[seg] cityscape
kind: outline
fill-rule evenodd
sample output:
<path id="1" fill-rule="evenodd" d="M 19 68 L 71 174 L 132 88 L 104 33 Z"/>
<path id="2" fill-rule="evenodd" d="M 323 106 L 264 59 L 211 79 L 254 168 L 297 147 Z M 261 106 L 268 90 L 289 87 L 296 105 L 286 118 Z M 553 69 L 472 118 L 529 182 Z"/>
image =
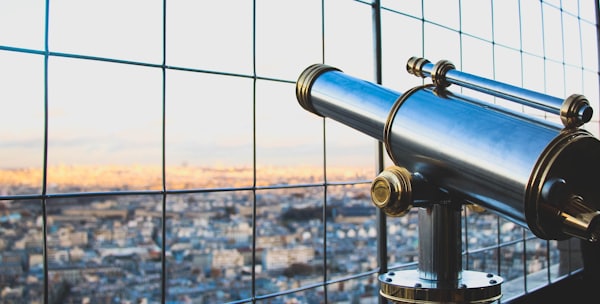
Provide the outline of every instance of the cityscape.
<path id="1" fill-rule="evenodd" d="M 418 207 L 399 218 L 387 217 L 385 227 L 370 199 L 370 183 L 377 174 L 375 167 L 391 162 L 377 141 L 351 126 L 316 114 L 299 104 L 293 89 L 301 72 L 312 63 L 324 63 L 353 76 L 405 93 L 431 81 L 406 72 L 406 61 L 413 56 L 452 61 L 458 70 L 562 99 L 574 93 L 584 94 L 596 112 L 583 128 L 600 138 L 599 92 L 600 1 L 501 1 L 359 1 L 47 1 L 0 1 L 0 101 L 3 111 L 0 130 L 0 304 L 187 304 L 191 303 L 264 304 L 380 304 L 378 275 L 383 259 L 387 270 L 416 269 L 419 262 Z M 553 293 L 578 294 L 559 282 L 563 277 L 582 268 L 579 240 L 547 241 L 535 237 L 531 231 L 473 204 L 462 206 L 462 268 L 496 274 L 503 278 L 501 304 L 531 293 L 554 283 Z M 532 108 L 455 83 L 449 90 L 533 117 L 561 123 L 555 104 L 548 109 L 531 95 Z M 380 122 L 387 136 L 395 114 Z M 447 154 L 443 141 L 432 152 Z M 425 125 L 435 117 L 414 116 Z M 487 129 L 477 128 L 480 135 L 492 135 Z M 478 117 L 465 112 L 466 123 Z M 469 142 L 479 143 L 477 138 L 464 138 Z"/>
<path id="2" fill-rule="evenodd" d="M 0 194 L 27 198 L 0 201 L 0 303 L 44 303 L 44 232 L 47 249 L 48 297 L 50 303 L 161 303 L 164 277 L 166 303 L 225 303 L 260 297 L 264 303 L 324 303 L 357 303 L 377 303 L 377 235 L 376 208 L 371 204 L 369 195 L 371 172 L 367 170 L 327 170 L 327 180 L 360 181 L 323 184 L 323 170 L 318 168 L 267 168 L 255 174 L 251 168 L 197 168 L 185 166 L 166 170 L 168 189 L 188 189 L 164 194 L 160 191 L 162 186 L 161 169 L 149 167 L 86 167 L 58 166 L 48 168 L 48 196 L 43 207 L 41 199 L 30 197 L 40 193 L 41 169 L 0 169 Z M 474 251 L 463 263 L 465 268 L 498 273 L 507 281 L 523 276 L 525 264 L 530 274 L 559 263 L 558 248 L 552 248 L 549 257 L 546 250 L 547 242 L 538 240 L 525 247 L 522 242 L 492 250 L 475 250 L 523 238 L 524 229 L 487 212 L 468 212 L 466 246 Z M 388 219 L 388 264 L 414 267 L 418 259 L 418 219 L 414 211 L 403 217 Z"/>

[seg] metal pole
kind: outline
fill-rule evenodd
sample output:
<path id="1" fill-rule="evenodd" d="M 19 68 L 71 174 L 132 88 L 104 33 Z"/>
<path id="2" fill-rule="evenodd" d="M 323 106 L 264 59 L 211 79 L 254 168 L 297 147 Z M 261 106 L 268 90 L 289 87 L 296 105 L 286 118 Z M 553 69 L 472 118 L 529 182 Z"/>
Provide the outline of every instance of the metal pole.
<path id="1" fill-rule="evenodd" d="M 440 204 L 435 204 L 426 208 L 419 208 L 418 214 L 419 218 L 419 278 L 427 280 L 437 280 L 440 284 L 455 285 L 457 281 L 462 278 L 462 271 L 461 212 L 460 205 L 456 206 L 450 203 L 445 202 Z"/>
<path id="2" fill-rule="evenodd" d="M 381 5 L 380 0 L 374 0 L 372 4 L 373 39 L 374 52 L 375 78 L 376 83 L 382 84 L 382 51 L 381 28 Z M 379 275 L 386 273 L 388 270 L 388 262 L 387 258 L 388 254 L 387 247 L 387 220 L 385 212 L 378 208 L 376 212 L 376 219 L 378 228 L 377 241 L 377 255 L 379 270 Z M 376 167 L 377 173 L 381 172 L 385 169 L 384 160 L 384 147 L 382 142 L 376 141 Z M 379 304 L 383 304 L 387 303 L 387 299 L 380 295 L 378 300 Z"/>
<path id="3" fill-rule="evenodd" d="M 520 104 L 525 105 L 554 114 L 559 115 L 563 100 L 559 98 L 532 91 L 478 76 L 453 69 L 446 71 L 445 79 L 448 83 L 457 85 L 484 93 L 516 102 Z M 425 77 L 431 77 L 434 73 L 434 63 L 427 63 L 422 66 L 422 72 Z"/>
<path id="4" fill-rule="evenodd" d="M 462 270 L 461 221 L 461 204 L 455 204 L 450 200 L 443 200 L 419 209 L 419 266 L 417 270 L 390 271 L 378 277 L 381 283 L 381 294 L 395 303 L 412 303 L 416 304 L 431 303 L 491 303 L 501 298 L 501 286 L 503 279 L 495 274 L 466 270 Z"/>
<path id="5" fill-rule="evenodd" d="M 598 70 L 598 74 L 599 94 L 600 92 L 600 1 L 596 1 L 595 12 L 596 20 L 597 46 L 598 66 L 597 65 Z M 600 133 L 600 125 L 598 126 L 599 130 L 598 130 Z"/>
<path id="6" fill-rule="evenodd" d="M 529 90 L 519 87 L 456 70 L 454 65 L 450 62 L 446 60 L 440 60 L 435 65 L 423 58 L 413 57 L 409 59 L 406 67 L 408 72 L 415 75 L 423 78 L 430 77 L 436 86 L 444 88 L 452 84 L 454 84 L 490 95 L 498 97 L 560 116 L 564 126 L 568 128 L 576 128 L 590 121 L 593 115 L 593 110 L 585 96 L 578 94 L 573 94 L 563 100 L 559 98 Z"/>

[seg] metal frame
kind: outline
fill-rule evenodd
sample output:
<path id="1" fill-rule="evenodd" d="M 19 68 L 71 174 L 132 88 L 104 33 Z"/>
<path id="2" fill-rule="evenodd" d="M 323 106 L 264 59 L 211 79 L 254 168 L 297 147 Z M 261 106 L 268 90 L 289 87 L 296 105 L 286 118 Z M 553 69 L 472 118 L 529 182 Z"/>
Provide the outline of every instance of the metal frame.
<path id="1" fill-rule="evenodd" d="M 335 185 L 357 185 L 369 183 L 366 181 L 358 181 L 343 183 L 330 182 L 327 178 L 327 167 L 324 161 L 323 172 L 326 180 L 322 183 L 299 185 L 262 187 L 256 185 L 256 158 L 254 158 L 254 183 L 251 187 L 236 188 L 170 190 L 166 188 L 165 182 L 165 114 L 164 107 L 166 102 L 165 89 L 165 75 L 167 70 L 175 70 L 224 75 L 252 79 L 255 84 L 257 80 L 263 80 L 288 83 L 293 83 L 293 80 L 273 79 L 257 75 L 256 71 L 251 75 L 235 74 L 167 65 L 166 58 L 167 45 L 166 40 L 166 17 L 167 1 L 163 0 L 163 59 L 161 63 L 155 63 L 131 61 L 121 59 L 90 56 L 83 54 L 76 54 L 55 52 L 50 49 L 48 35 L 49 31 L 50 1 L 46 0 L 44 25 L 45 41 L 43 49 L 26 49 L 5 45 L 0 45 L 0 51 L 23 53 L 41 56 L 44 58 L 44 121 L 43 170 L 42 188 L 40 194 L 24 195 L 10 195 L 0 196 L 0 201 L 25 200 L 39 200 L 43 215 L 44 283 L 44 303 L 48 303 L 48 268 L 46 234 L 46 227 L 47 217 L 46 208 L 48 199 L 86 197 L 96 197 L 116 195 L 124 196 L 145 195 L 162 195 L 163 219 L 165 218 L 165 208 L 167 197 L 174 194 L 239 191 L 252 191 L 255 200 L 257 190 L 290 188 L 323 187 L 324 195 L 323 213 L 326 208 L 328 186 Z M 57 57 L 116 63 L 121 64 L 142 66 L 161 70 L 163 74 L 163 89 L 162 162 L 163 186 L 161 190 L 153 191 L 126 191 L 67 193 L 48 193 L 47 184 L 48 148 L 48 93 L 49 87 L 48 62 L 51 57 Z M 414 263 L 388 266 L 387 256 L 386 217 L 379 210 L 377 216 L 379 225 L 378 248 L 378 258 L 379 268 L 370 272 L 357 274 L 339 279 L 330 280 L 325 272 L 323 276 L 323 282 L 294 290 L 290 290 L 268 295 L 257 295 L 254 283 L 252 289 L 252 298 L 233 302 L 235 303 L 257 302 L 261 300 L 322 286 L 327 300 L 327 286 L 338 282 L 371 276 L 377 273 L 381 274 L 386 272 L 390 269 L 396 270 L 415 266 Z M 423 18 L 412 16 L 383 7 L 380 0 L 375 0 L 371 3 L 367 1 L 355 1 L 371 6 L 374 37 L 373 41 L 374 53 L 375 81 L 381 84 L 383 64 L 381 31 L 382 33 L 381 16 L 382 11 L 399 14 L 421 21 L 422 25 L 429 24 L 442 27 L 444 26 Z M 469 248 L 466 242 L 464 256 L 468 266 L 470 255 L 492 250 L 500 252 L 501 248 L 519 243 L 526 247 L 527 240 L 534 240 L 534 237 L 523 232 L 523 239 L 500 243 L 496 246 L 486 247 L 474 250 Z M 383 147 L 379 142 L 376 153 L 377 171 L 383 171 L 385 159 Z M 600 12 L 596 4 L 596 28 L 600 37 Z M 162 276 L 165 277 L 165 250 L 163 246 L 162 251 Z M 166 286 L 163 278 L 162 283 L 162 303 L 166 301 Z M 323 121 L 323 158 L 326 159 L 325 150 L 325 121 Z M 527 280 L 523 280 L 525 293 L 533 291 L 527 285 Z M 163 240 L 165 236 L 165 220 L 162 224 Z M 468 225 L 464 225 L 465 233 L 465 239 L 468 231 Z M 485 41 L 493 45 L 500 45 L 492 41 Z M 254 138 L 254 153 L 256 150 L 256 138 Z M 552 281 L 548 271 L 548 283 Z M 554 6 L 551 4 L 543 3 L 539 5 Z M 461 37 L 470 35 L 464 33 L 460 33 Z M 322 9 L 326 0 L 321 0 Z M 422 2 L 421 13 L 425 9 Z M 323 16 L 323 27 L 326 21 Z M 525 267 L 522 273 L 527 274 Z M 256 236 L 255 228 L 252 236 Z M 254 45 L 257 39 L 253 37 Z M 255 278 L 254 271 L 251 276 Z M 466 224 L 467 218 L 463 217 Z"/>

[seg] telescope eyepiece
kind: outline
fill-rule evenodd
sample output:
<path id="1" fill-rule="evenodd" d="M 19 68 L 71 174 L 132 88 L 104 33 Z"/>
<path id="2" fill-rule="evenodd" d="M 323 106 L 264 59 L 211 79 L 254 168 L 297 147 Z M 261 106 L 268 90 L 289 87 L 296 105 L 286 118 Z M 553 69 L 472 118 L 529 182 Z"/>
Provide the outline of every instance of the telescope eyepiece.
<path id="1" fill-rule="evenodd" d="M 575 237 L 592 242 L 597 242 L 600 236 L 600 211 L 596 210 L 587 204 L 581 196 L 575 195 L 570 195 L 569 199 L 561 209 L 559 216 L 562 222 L 562 231 L 567 235 Z"/>

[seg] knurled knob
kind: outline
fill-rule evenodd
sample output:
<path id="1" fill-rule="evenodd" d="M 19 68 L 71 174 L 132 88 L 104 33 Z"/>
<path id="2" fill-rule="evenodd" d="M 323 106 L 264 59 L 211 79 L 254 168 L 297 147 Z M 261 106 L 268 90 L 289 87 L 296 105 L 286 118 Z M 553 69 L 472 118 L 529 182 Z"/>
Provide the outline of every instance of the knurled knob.
<path id="1" fill-rule="evenodd" d="M 373 181 L 371 185 L 371 199 L 374 205 L 383 210 L 387 215 L 397 217 L 404 215 L 412 208 L 412 192 L 411 181 L 412 175 L 407 169 L 397 166 L 393 166 L 386 169 L 377 176 Z"/>

